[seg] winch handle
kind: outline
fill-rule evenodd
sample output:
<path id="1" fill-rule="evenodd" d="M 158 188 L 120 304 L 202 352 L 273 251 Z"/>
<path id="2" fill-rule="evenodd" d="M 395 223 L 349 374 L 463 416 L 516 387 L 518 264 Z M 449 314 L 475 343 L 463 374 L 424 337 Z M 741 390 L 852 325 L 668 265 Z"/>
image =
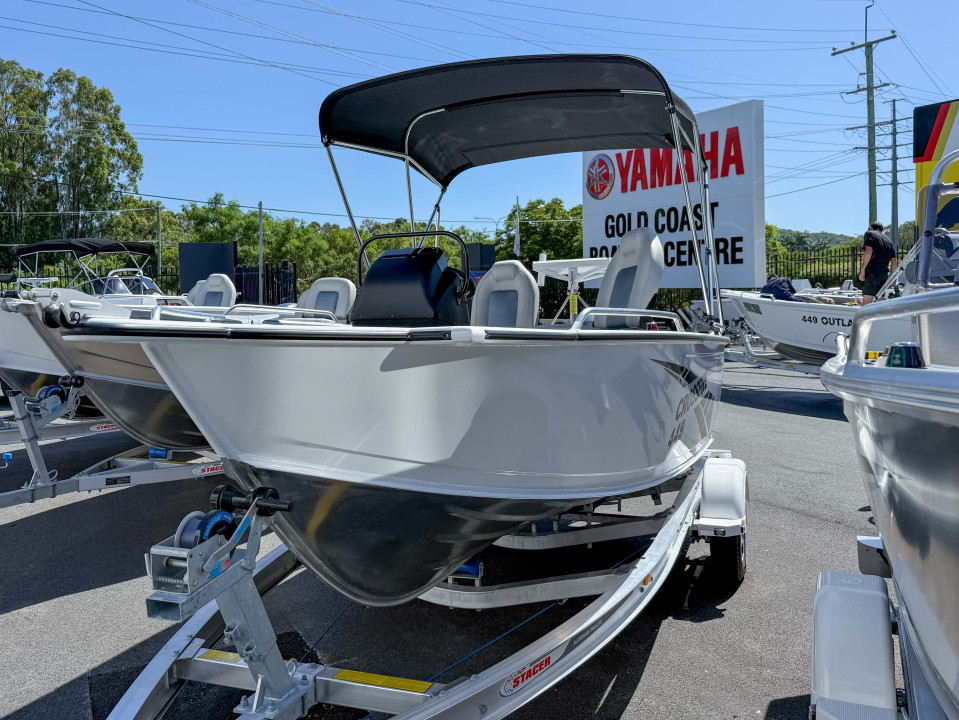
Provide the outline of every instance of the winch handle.
<path id="1" fill-rule="evenodd" d="M 229 485 L 219 485 L 211 492 L 210 503 L 212 508 L 230 511 L 244 511 L 249 509 L 255 500 L 257 501 L 257 514 L 265 516 L 271 516 L 276 512 L 291 512 L 294 503 L 280 500 L 278 491 L 273 488 L 262 487 L 249 494 L 244 493 Z"/>

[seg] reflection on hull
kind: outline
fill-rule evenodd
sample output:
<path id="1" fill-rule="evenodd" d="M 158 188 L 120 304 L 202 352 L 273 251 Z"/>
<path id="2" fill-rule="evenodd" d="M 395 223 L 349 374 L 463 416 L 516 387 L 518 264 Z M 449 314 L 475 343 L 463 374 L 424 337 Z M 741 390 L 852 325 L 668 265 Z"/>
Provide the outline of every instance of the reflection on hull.
<path id="1" fill-rule="evenodd" d="M 857 404 L 846 400 L 845 406 L 847 417 L 856 429 L 856 442 L 868 497 L 890 561 L 900 603 L 908 612 L 916 632 L 920 652 L 927 658 L 940 681 L 940 701 L 959 710 L 959 532 L 959 417 L 950 413 L 896 405 L 895 413 L 876 405 Z"/>
<path id="2" fill-rule="evenodd" d="M 835 353 L 829 353 L 803 348 L 789 344 L 770 341 L 766 341 L 770 348 L 787 359 L 795 361 L 821 365 L 831 358 Z"/>
<path id="3" fill-rule="evenodd" d="M 253 468 L 245 464 L 228 460 L 224 462 L 226 472 L 247 490 L 262 486 L 277 488 L 282 499 L 293 502 L 293 511 L 276 515 L 276 531 L 280 538 L 292 548 L 300 560 L 341 593 L 365 605 L 393 605 L 413 599 L 500 537 L 535 521 L 590 500 L 519 500 L 434 494 L 334 481 L 292 473 Z"/>
<path id="4" fill-rule="evenodd" d="M 103 408 L 107 417 L 132 437 L 151 446 L 181 450 L 199 450 L 206 449 L 209 445 L 192 420 L 170 390 L 164 387 L 151 387 L 101 378 L 86 377 L 84 386 L 88 394 Z"/>
<path id="5" fill-rule="evenodd" d="M 134 344 L 112 344 L 64 341 L 59 330 L 47 326 L 37 317 L 30 317 L 31 324 L 50 349 L 71 373 L 83 377 L 86 392 L 111 420 L 132 437 L 151 446 L 182 450 L 198 450 L 208 448 L 209 444 L 138 345 Z"/>

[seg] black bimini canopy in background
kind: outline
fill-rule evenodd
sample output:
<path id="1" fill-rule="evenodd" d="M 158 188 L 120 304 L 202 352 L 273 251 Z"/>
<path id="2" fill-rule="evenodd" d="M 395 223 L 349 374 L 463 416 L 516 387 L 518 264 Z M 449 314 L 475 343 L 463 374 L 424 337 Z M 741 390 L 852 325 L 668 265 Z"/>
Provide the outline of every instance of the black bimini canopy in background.
<path id="1" fill-rule="evenodd" d="M 151 243 L 118 241 L 110 238 L 76 238 L 74 239 L 54 239 L 35 243 L 16 245 L 12 248 L 17 257 L 21 257 L 49 252 L 69 252 L 74 254 L 78 257 L 82 257 L 104 253 L 127 253 L 139 255 L 153 255 L 154 247 Z"/>
<path id="2" fill-rule="evenodd" d="M 478 60 L 419 69 L 382 77 L 336 90 L 325 99 L 320 109 L 319 122 L 323 144 L 345 146 L 408 159 L 417 169 L 444 189 L 457 174 L 472 167 L 549 154 L 638 147 L 675 147 L 669 107 L 675 107 L 683 132 L 693 141 L 696 131 L 695 117 L 687 105 L 672 93 L 663 77 L 652 65 L 634 57 L 613 55 L 543 55 Z"/>

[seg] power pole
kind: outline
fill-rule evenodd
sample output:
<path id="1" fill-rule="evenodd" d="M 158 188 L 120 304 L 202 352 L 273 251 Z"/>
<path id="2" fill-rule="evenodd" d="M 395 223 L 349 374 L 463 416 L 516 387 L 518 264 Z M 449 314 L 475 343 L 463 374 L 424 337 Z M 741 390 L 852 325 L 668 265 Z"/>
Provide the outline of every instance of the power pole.
<path id="1" fill-rule="evenodd" d="M 892 187 L 891 208 L 891 223 L 892 225 L 891 236 L 892 243 L 898 259 L 899 243 L 898 199 L 898 168 L 896 106 L 897 99 L 890 100 L 892 107 L 892 176 L 891 183 Z"/>
<path id="2" fill-rule="evenodd" d="M 833 49 L 832 57 L 861 48 L 865 50 L 866 66 L 866 88 L 864 89 L 867 94 L 867 122 L 868 142 L 867 159 L 869 178 L 869 215 L 868 222 L 876 221 L 877 217 L 877 181 L 875 119 L 875 112 L 874 91 L 889 84 L 885 82 L 877 87 L 874 83 L 874 73 L 873 52 L 876 44 L 897 38 L 895 29 L 890 36 L 870 41 L 868 37 L 868 10 L 874 3 L 866 7 L 866 12 L 864 42 L 858 45 L 854 44 L 850 47 L 842 50 Z M 858 88 L 848 94 L 862 92 L 863 88 Z"/>
<path id="3" fill-rule="evenodd" d="M 157 206 L 157 228 L 156 232 L 157 240 L 157 278 L 159 282 L 162 273 L 162 235 L 161 218 L 162 206 Z"/>
<path id="4" fill-rule="evenodd" d="M 258 273 L 259 278 L 258 283 L 259 288 L 258 297 L 258 305 L 264 305 L 264 272 L 263 249 L 263 217 L 262 200 L 258 204 L 259 224 L 259 250 Z"/>

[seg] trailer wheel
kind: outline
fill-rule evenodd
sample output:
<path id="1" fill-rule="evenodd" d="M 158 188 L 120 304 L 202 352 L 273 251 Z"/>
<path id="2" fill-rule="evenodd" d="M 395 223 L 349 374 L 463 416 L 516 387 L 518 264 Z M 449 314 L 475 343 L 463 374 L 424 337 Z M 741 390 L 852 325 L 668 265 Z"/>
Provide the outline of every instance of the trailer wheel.
<path id="1" fill-rule="evenodd" d="M 711 559 L 719 573 L 721 580 L 734 587 L 739 585 L 745 577 L 746 565 L 746 545 L 745 532 L 739 535 L 728 537 L 710 537 L 710 553 Z"/>

